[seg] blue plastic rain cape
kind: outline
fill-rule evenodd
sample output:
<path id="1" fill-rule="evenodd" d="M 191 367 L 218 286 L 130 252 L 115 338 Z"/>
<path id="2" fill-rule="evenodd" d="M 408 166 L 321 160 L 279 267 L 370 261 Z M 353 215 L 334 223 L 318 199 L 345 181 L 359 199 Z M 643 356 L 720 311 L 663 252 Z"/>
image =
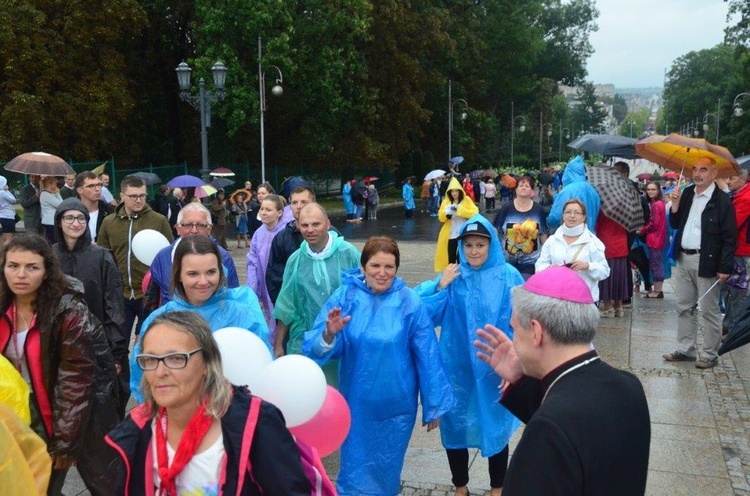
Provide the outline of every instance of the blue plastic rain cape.
<path id="1" fill-rule="evenodd" d="M 227 327 L 238 327 L 246 329 L 260 337 L 273 355 L 273 350 L 269 340 L 269 332 L 256 295 L 248 286 L 243 286 L 236 288 L 223 288 L 218 291 L 202 305 L 198 307 L 191 304 L 175 294 L 173 300 L 158 308 L 145 319 L 140 337 L 133 350 L 130 360 L 130 388 L 133 396 L 139 404 L 143 401 L 140 384 L 143 373 L 136 363 L 135 358 L 141 351 L 141 345 L 149 325 L 157 316 L 170 311 L 193 311 L 198 313 L 207 320 L 212 332 Z"/>
<path id="2" fill-rule="evenodd" d="M 340 358 L 339 371 L 340 391 L 349 404 L 352 420 L 350 432 L 341 449 L 341 466 L 337 481 L 339 495 L 397 495 L 400 489 L 403 462 L 416 417 L 418 392 L 421 399 L 423 424 L 440 417 L 454 405 L 454 397 L 443 367 L 433 326 L 427 311 L 417 294 L 397 276 L 387 291 L 376 295 L 366 285 L 359 269 L 351 269 L 342 274 L 342 286 L 335 291 L 320 311 L 313 327 L 305 336 L 303 351 L 321 365 L 332 359 Z M 329 353 L 320 345 L 329 310 L 340 306 L 343 316 L 351 316 L 351 320 L 335 338 Z"/>
<path id="3" fill-rule="evenodd" d="M 345 210 L 347 215 L 354 214 L 356 209 L 352 198 L 351 193 L 352 188 L 350 183 L 346 182 L 343 187 L 342 192 L 342 197 L 344 204 Z"/>
<path id="4" fill-rule="evenodd" d="M 412 210 L 416 208 L 414 197 L 414 189 L 410 183 L 405 183 L 402 187 L 402 197 L 404 201 L 404 206 L 405 210 Z"/>
<path id="5" fill-rule="evenodd" d="M 340 287 L 342 271 L 359 267 L 360 254 L 357 249 L 337 233 L 329 230 L 329 236 L 333 237 L 331 249 L 324 258 L 314 258 L 309 255 L 307 241 L 303 241 L 301 247 L 291 255 L 284 270 L 283 283 L 272 315 L 289 327 L 288 340 L 286 347 L 286 353 L 297 354 L 302 353 L 302 343 L 305 332 L 311 329 L 321 309 L 334 291 Z M 338 382 L 338 362 L 334 361 L 323 368 L 328 384 L 337 388 Z"/>
<path id="6" fill-rule="evenodd" d="M 595 225 L 599 213 L 601 200 L 598 193 L 592 185 L 587 182 L 583 158 L 579 155 L 570 161 L 567 165 L 562 177 L 563 189 L 554 196 L 554 201 L 547 219 L 547 223 L 549 227 L 559 227 L 562 222 L 562 213 L 564 205 L 569 199 L 578 199 L 586 206 L 587 214 L 587 226 L 592 233 L 595 232 Z"/>
<path id="7" fill-rule="evenodd" d="M 455 407 L 442 417 L 440 428 L 443 445 L 446 449 L 480 448 L 483 456 L 489 457 L 503 450 L 520 422 L 498 402 L 500 378 L 487 364 L 477 358 L 473 342 L 476 338 L 476 330 L 489 323 L 501 329 L 512 339 L 513 335 L 510 323 L 512 307 L 511 288 L 523 284 L 524 280 L 518 271 L 505 261 L 503 251 L 495 229 L 482 215 L 477 214 L 467 221 L 461 231 L 474 222 L 481 222 L 492 235 L 487 261 L 477 270 L 468 265 L 461 240 L 458 245 L 459 275 L 445 290 L 436 291 L 440 276 L 419 285 L 414 289 L 423 299 L 435 326 L 441 326 L 439 346 L 442 358 L 457 400 Z"/>

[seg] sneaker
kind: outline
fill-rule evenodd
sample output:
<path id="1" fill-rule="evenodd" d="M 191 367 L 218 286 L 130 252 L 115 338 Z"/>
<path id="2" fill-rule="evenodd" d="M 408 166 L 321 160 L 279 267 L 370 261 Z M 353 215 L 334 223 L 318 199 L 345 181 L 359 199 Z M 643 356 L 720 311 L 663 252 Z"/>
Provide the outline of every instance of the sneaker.
<path id="1" fill-rule="evenodd" d="M 696 368 L 703 369 L 708 369 L 712 368 L 717 365 L 718 361 L 718 358 L 711 360 L 705 358 L 701 358 L 695 363 Z"/>
<path id="2" fill-rule="evenodd" d="M 663 355 L 664 360 L 672 362 L 681 361 L 694 361 L 695 357 L 689 356 L 678 351 L 677 351 Z"/>

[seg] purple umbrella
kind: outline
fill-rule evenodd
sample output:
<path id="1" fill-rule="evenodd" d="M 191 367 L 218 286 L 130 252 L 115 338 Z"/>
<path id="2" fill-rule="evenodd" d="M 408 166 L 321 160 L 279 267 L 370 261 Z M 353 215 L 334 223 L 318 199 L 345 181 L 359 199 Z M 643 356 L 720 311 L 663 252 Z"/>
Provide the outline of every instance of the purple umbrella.
<path id="1" fill-rule="evenodd" d="M 204 181 L 197 177 L 190 175 L 180 175 L 170 180 L 167 184 L 170 188 L 181 187 L 199 187 L 205 185 Z"/>

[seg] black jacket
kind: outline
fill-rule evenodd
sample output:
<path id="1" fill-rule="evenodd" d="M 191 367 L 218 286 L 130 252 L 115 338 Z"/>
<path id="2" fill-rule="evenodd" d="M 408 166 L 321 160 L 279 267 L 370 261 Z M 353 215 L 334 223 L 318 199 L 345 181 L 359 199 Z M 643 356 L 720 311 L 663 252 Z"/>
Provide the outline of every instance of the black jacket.
<path id="1" fill-rule="evenodd" d="M 733 259 L 737 244 L 737 229 L 734 208 L 730 197 L 717 186 L 701 215 L 701 236 L 699 270 L 699 277 L 715 277 L 717 273 L 731 274 L 733 265 Z M 681 254 L 683 230 L 689 214 L 695 194 L 695 185 L 685 189 L 682 193 L 677 212 L 672 212 L 668 219 L 672 228 L 679 229 L 675 243 L 675 254 L 678 258 Z"/>
<path id="2" fill-rule="evenodd" d="M 242 496 L 269 495 L 290 496 L 311 494 L 310 483 L 304 473 L 297 445 L 285 425 L 281 412 L 270 403 L 262 402 L 252 443 L 248 447 L 248 433 L 245 429 L 250 410 L 251 396 L 245 388 L 235 388 L 231 404 L 227 412 L 220 420 L 226 454 L 226 464 L 222 467 L 225 482 L 220 494 L 231 495 L 237 494 L 239 479 L 243 478 Z M 119 471 L 112 474 L 118 488 L 112 494 L 133 496 L 151 494 L 147 487 L 147 481 L 152 479 L 146 471 L 153 470 L 153 461 L 148 458 L 152 435 L 151 422 L 144 405 L 140 405 L 106 437 L 109 445 L 117 451 L 121 459 Z M 243 453 L 249 453 L 251 472 L 239 473 L 242 462 L 241 457 Z"/>
<path id="3" fill-rule="evenodd" d="M 504 406 L 527 425 L 510 462 L 502 491 L 510 496 L 527 495 L 568 495 L 572 496 L 617 495 L 644 495 L 647 477 L 650 441 L 650 420 L 647 401 L 639 380 L 630 373 L 615 369 L 598 359 L 572 371 L 572 367 L 596 356 L 596 352 L 592 351 L 573 359 L 552 372 L 542 380 L 525 377 L 506 391 L 501 401 Z"/>
<path id="4" fill-rule="evenodd" d="M 284 269 L 289 258 L 300 246 L 304 239 L 301 233 L 297 227 L 297 223 L 293 220 L 286 225 L 284 229 L 277 233 L 272 242 L 271 245 L 266 274 L 266 284 L 267 290 L 272 302 L 275 304 L 282 286 Z"/>

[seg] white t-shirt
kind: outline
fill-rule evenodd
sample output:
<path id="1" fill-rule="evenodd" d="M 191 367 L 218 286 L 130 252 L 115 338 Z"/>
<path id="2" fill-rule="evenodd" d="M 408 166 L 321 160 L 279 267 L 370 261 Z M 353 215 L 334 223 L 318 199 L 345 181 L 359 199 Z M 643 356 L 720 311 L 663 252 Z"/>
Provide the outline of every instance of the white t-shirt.
<path id="1" fill-rule="evenodd" d="M 209 448 L 202 452 L 194 455 L 190 461 L 178 475 L 175 482 L 178 496 L 218 496 L 220 492 L 221 468 L 223 459 L 226 453 L 223 443 L 223 433 L 218 438 Z M 158 464 L 156 456 L 156 435 L 154 431 L 152 438 L 152 447 L 154 455 L 153 479 L 157 495 L 160 487 L 160 479 L 158 473 Z M 172 464 L 176 452 L 167 442 L 167 449 L 169 464 Z M 152 430 L 156 427 L 152 421 Z"/>
<path id="2" fill-rule="evenodd" d="M 93 212 L 89 212 L 89 221 L 88 226 L 91 236 L 92 241 L 96 239 L 96 229 L 99 213 L 98 209 Z"/>
<path id="3" fill-rule="evenodd" d="M 23 358 L 23 352 L 28 334 L 28 329 L 26 330 L 17 332 L 16 335 L 15 344 L 12 337 L 6 349 L 5 356 L 14 366 L 17 370 L 20 365 L 21 367 L 21 374 L 25 381 L 30 384 L 30 376 L 26 362 Z"/>

